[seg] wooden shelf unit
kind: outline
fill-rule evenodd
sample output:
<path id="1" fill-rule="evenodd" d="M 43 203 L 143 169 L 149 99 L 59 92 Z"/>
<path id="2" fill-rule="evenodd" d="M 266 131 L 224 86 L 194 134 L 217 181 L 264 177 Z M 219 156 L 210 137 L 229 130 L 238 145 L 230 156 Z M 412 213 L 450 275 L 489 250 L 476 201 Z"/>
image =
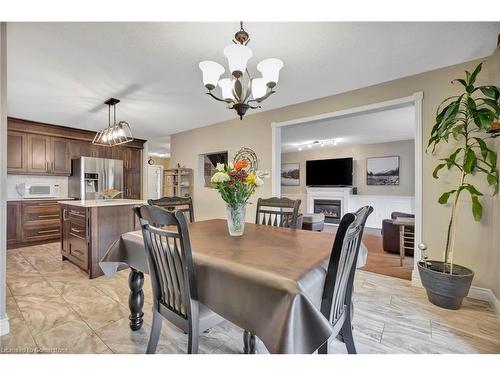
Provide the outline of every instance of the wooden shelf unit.
<path id="1" fill-rule="evenodd" d="M 174 168 L 164 170 L 164 180 L 163 195 L 167 197 L 171 197 L 175 196 L 182 197 L 193 197 L 193 170 L 190 168 Z"/>

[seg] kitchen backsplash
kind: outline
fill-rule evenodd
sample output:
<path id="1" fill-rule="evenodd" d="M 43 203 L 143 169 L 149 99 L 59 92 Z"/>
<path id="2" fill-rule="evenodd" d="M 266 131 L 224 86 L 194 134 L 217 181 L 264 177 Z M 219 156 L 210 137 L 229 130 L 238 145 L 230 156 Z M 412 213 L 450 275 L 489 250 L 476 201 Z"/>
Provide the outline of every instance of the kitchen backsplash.
<path id="1" fill-rule="evenodd" d="M 35 183 L 40 183 L 59 184 L 59 196 L 65 199 L 68 195 L 68 177 L 50 176 L 42 176 L 20 175 L 12 175 L 10 173 L 7 177 L 7 200 L 19 200 L 23 198 L 17 193 L 16 186 L 17 184 L 24 183 L 30 184 Z"/>

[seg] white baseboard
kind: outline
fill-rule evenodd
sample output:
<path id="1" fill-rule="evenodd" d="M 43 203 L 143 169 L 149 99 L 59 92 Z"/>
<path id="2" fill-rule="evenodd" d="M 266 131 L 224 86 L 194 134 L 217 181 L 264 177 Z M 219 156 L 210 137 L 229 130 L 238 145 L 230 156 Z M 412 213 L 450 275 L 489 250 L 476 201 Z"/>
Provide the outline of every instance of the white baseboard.
<path id="1" fill-rule="evenodd" d="M 0 336 L 2 336 L 7 334 L 11 331 L 10 330 L 9 320 L 7 316 L 6 317 L 0 320 Z"/>
<path id="2" fill-rule="evenodd" d="M 483 301 L 488 302 L 492 308 L 495 312 L 497 316 L 500 316 L 500 302 L 491 289 L 478 287 L 472 285 L 470 289 L 467 297 Z M 412 278 L 411 282 L 412 286 L 417 287 L 423 288 L 420 277 L 418 271 L 414 269 L 412 272 Z"/>

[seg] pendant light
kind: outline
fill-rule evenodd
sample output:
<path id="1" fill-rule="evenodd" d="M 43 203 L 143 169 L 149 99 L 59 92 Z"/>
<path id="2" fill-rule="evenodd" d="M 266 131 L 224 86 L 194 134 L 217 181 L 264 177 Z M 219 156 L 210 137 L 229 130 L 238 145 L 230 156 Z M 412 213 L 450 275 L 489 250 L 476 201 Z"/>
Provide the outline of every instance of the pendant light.
<path id="1" fill-rule="evenodd" d="M 111 98 L 104 102 L 104 104 L 108 105 L 108 127 L 98 132 L 94 138 L 92 143 L 98 145 L 111 147 L 127 143 L 133 141 L 133 136 L 129 125 L 126 121 L 122 121 L 116 122 L 116 105 L 121 101 L 115 98 Z M 111 121 L 111 111 L 113 108 L 113 121 Z"/>

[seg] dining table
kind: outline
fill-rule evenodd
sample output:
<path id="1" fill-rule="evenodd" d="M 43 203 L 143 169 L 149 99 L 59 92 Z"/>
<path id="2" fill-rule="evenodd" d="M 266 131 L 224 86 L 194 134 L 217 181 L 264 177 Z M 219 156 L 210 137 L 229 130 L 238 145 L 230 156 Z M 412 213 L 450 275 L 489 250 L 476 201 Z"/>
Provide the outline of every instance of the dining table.
<path id="1" fill-rule="evenodd" d="M 328 261 L 332 250 L 335 233 L 319 232 L 246 223 L 243 236 L 229 236 L 226 220 L 212 219 L 188 224 L 198 292 L 198 300 L 218 314 L 251 334 L 252 340 L 245 340 L 245 352 L 255 352 L 255 337 L 259 338 L 270 353 L 312 353 L 330 338 L 332 332 L 331 323 L 319 312 Z M 122 234 L 110 247 L 99 265 L 107 277 L 112 277 L 119 267 L 128 266 L 131 270 L 129 277 L 129 289 L 130 326 L 132 330 L 140 329 L 143 322 L 144 295 L 143 291 L 144 275 L 149 273 L 141 230 Z"/>

